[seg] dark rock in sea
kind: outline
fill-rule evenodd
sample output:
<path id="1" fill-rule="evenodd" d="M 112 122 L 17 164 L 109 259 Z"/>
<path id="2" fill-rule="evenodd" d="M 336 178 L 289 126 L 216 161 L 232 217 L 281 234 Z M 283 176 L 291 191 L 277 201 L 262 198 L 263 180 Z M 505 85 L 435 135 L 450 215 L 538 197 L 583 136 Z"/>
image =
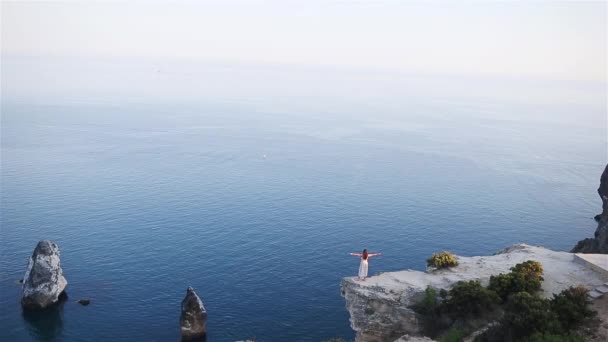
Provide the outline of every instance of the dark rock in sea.
<path id="1" fill-rule="evenodd" d="M 67 281 L 64 277 L 60 262 L 60 252 L 58 246 L 54 242 L 47 240 L 43 240 L 38 243 L 29 261 L 23 281 L 21 303 L 24 309 L 32 309 L 30 310 L 44 309 L 57 303 L 59 300 L 67 297 L 64 291 L 67 285 Z"/>
<path id="2" fill-rule="evenodd" d="M 600 178 L 600 186 L 597 190 L 597 192 L 602 200 L 602 216 L 604 217 L 608 216 L 608 165 L 606 165 L 606 167 Z"/>
<path id="3" fill-rule="evenodd" d="M 206 329 L 207 313 L 201 300 L 192 287 L 188 287 L 186 295 L 181 304 L 181 311 L 180 324 L 182 341 L 193 341 L 204 340 L 206 336 Z"/>
<path id="4" fill-rule="evenodd" d="M 77 301 L 80 304 L 84 306 L 85 306 L 89 305 L 91 301 L 90 300 L 85 298 L 86 299 L 81 299 Z"/>
<path id="5" fill-rule="evenodd" d="M 594 238 L 589 238 L 579 241 L 575 247 L 570 251 L 574 253 L 595 253 L 608 254 L 608 164 L 602 174 L 600 180 L 600 185 L 598 189 L 598 193 L 602 201 L 602 214 L 596 215 L 595 219 L 598 223 L 594 236 Z"/>
<path id="6" fill-rule="evenodd" d="M 18 282 L 19 284 L 23 284 L 23 279 L 19 279 Z"/>

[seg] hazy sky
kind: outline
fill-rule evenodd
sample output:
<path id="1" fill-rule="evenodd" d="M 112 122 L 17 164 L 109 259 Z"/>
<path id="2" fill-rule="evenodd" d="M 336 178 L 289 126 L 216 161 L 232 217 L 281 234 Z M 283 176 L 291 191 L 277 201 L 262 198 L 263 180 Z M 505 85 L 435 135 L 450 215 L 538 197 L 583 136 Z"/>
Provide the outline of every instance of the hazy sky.
<path id="1" fill-rule="evenodd" d="M 348 1 L 203 1 L 178 3 L 139 1 L 117 2 L 2 2 L 2 55 L 130 57 L 186 59 L 248 63 L 277 63 L 322 66 L 337 66 L 364 69 L 391 69 L 410 72 L 531 76 L 562 79 L 606 80 L 607 38 L 607 2 L 466 2 Z"/>

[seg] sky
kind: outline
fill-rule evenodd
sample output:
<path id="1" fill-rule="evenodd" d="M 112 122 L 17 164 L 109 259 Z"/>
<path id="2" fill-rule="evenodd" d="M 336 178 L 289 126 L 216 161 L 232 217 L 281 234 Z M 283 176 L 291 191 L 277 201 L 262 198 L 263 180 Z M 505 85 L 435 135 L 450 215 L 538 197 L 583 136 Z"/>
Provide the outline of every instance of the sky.
<path id="1" fill-rule="evenodd" d="M 552 79 L 606 81 L 607 37 L 607 2 L 559 2 L 539 1 L 529 2 L 463 1 L 441 2 L 384 1 L 226 1 L 166 2 L 132 1 L 2 2 L 2 56 L 120 57 L 150 59 L 183 59 L 201 61 L 239 63 L 259 63 L 367 69 L 393 70 L 424 73 L 534 77 Z"/>

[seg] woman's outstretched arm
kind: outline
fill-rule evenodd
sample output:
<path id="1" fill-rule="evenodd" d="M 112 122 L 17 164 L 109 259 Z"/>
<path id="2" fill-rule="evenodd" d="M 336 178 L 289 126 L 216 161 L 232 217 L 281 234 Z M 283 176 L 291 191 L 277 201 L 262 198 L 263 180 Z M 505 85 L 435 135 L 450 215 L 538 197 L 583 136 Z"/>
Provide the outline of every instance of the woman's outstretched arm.
<path id="1" fill-rule="evenodd" d="M 357 256 L 362 256 L 362 254 L 358 253 L 349 253 L 350 255 Z"/>
<path id="2" fill-rule="evenodd" d="M 372 253 L 368 254 L 368 257 L 370 257 L 382 255 L 382 253 Z"/>

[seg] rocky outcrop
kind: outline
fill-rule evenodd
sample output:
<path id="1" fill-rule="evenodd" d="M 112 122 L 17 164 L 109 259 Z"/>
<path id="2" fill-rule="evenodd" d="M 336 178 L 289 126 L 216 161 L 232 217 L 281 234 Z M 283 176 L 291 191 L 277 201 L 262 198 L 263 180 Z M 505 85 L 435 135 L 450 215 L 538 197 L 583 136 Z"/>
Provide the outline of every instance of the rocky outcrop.
<path id="1" fill-rule="evenodd" d="M 60 252 L 58 246 L 54 242 L 47 240 L 43 240 L 38 243 L 29 261 L 23 281 L 21 304 L 26 309 L 43 309 L 57 303 L 65 294 L 64 292 L 67 285 L 67 281 L 64 277 L 60 262 Z"/>
<path id="2" fill-rule="evenodd" d="M 576 246 L 572 250 L 573 253 L 597 253 L 608 254 L 608 164 L 600 177 L 600 185 L 598 189 L 598 193 L 602 201 L 602 213 L 597 215 L 595 218 L 598 223 L 594 236 L 594 238 L 589 238 L 579 241 Z"/>
<path id="3" fill-rule="evenodd" d="M 207 313 L 201 300 L 192 287 L 188 287 L 186 295 L 181 304 L 181 316 L 180 320 L 181 332 L 182 341 L 200 340 L 205 338 L 206 334 L 206 329 Z"/>
<path id="4" fill-rule="evenodd" d="M 572 250 L 573 253 L 583 253 L 604 254 L 608 254 L 608 218 L 604 217 L 598 222 L 598 226 L 595 231 L 594 238 L 589 238 L 579 241 L 576 245 Z"/>
<path id="5" fill-rule="evenodd" d="M 448 289 L 461 280 L 479 280 L 486 286 L 491 275 L 508 272 L 515 264 L 530 260 L 541 261 L 545 270 L 541 296 L 548 298 L 570 286 L 582 284 L 590 289 L 605 283 L 603 275 L 575 261 L 574 253 L 558 252 L 539 247 L 520 244 L 509 247 L 493 256 L 457 257 L 459 265 L 453 268 L 426 272 L 410 270 L 384 273 L 368 278 L 364 281 L 358 281 L 356 277 L 343 278 L 341 285 L 342 294 L 346 301 L 346 307 L 350 315 L 351 326 L 356 332 L 356 342 L 377 342 L 394 341 L 404 335 L 419 336 L 422 332 L 422 323 L 419 316 L 410 308 L 423 298 L 426 287 L 430 286 L 436 289 Z"/>

